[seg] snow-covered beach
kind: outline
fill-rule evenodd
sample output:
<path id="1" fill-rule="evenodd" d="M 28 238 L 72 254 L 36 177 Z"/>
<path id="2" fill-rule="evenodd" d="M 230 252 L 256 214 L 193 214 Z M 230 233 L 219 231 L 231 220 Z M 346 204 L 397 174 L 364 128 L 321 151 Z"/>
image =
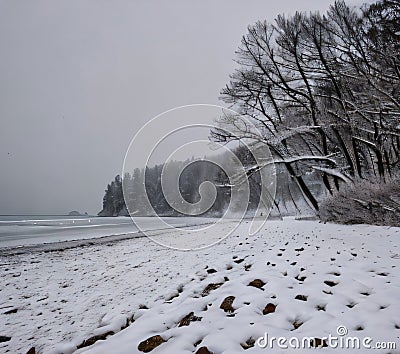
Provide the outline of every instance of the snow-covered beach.
<path id="1" fill-rule="evenodd" d="M 260 232 L 254 236 L 248 236 L 248 224 L 245 220 L 232 235 L 214 246 L 198 251 L 176 251 L 161 246 L 146 237 L 90 243 L 71 248 L 35 249 L 27 253 L 1 256 L 0 335 L 4 340 L 0 345 L 0 353 L 25 353 L 33 346 L 37 353 L 138 353 L 153 347 L 152 353 L 192 353 L 208 351 L 215 354 L 248 352 L 263 353 L 272 349 L 259 347 L 256 340 L 262 336 L 323 338 L 337 333 L 337 327 L 346 328 L 348 337 L 372 338 L 372 347 L 380 342 L 395 342 L 397 349 L 376 349 L 375 353 L 398 353 L 400 346 L 400 307 L 398 300 L 400 296 L 399 277 L 400 250 L 399 229 L 363 225 L 345 226 L 285 218 L 284 221 L 268 221 Z M 179 231 L 152 231 L 152 237 L 173 238 L 179 237 Z M 324 348 L 324 352 L 365 352 L 365 349 Z M 273 352 L 288 352 L 275 344 Z M 228 225 L 220 225 L 220 232 L 224 233 Z M 205 232 L 204 237 L 216 237 Z M 96 340 L 107 336 L 107 340 Z"/>

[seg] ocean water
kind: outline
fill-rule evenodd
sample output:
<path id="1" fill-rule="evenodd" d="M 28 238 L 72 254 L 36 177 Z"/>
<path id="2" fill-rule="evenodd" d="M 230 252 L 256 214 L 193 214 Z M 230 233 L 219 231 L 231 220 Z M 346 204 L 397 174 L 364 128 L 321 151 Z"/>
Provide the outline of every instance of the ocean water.
<path id="1" fill-rule="evenodd" d="M 127 233 L 137 232 L 138 230 L 133 223 L 130 218 L 125 217 L 105 218 L 82 216 L 76 216 L 24 215 L 0 216 L 0 247 L 20 246 L 34 244 L 64 241 L 88 238 L 93 238 L 111 235 L 115 235 Z"/>
<path id="2" fill-rule="evenodd" d="M 129 217 L 62 216 L 46 215 L 0 215 L 0 248 L 5 247 L 16 247 L 66 241 L 96 238 L 107 236 L 121 235 L 131 233 L 137 233 L 140 231 Z M 210 219 L 205 218 L 183 217 L 170 217 L 165 219 L 171 225 L 175 227 L 183 227 L 210 222 Z M 152 217 L 142 217 L 141 223 L 145 230 L 152 230 L 160 228 L 160 224 Z"/>

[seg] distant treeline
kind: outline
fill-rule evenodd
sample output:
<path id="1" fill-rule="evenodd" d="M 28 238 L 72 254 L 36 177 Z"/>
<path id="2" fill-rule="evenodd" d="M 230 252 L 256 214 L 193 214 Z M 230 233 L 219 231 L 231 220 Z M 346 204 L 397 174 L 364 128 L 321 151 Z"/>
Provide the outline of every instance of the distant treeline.
<path id="1" fill-rule="evenodd" d="M 136 215 L 145 216 L 156 215 L 169 216 L 181 216 L 167 201 L 163 192 L 161 182 L 161 176 L 164 165 L 157 165 L 143 169 L 136 168 L 132 173 L 126 173 L 123 177 L 119 175 L 107 186 L 103 200 L 103 207 L 98 216 L 128 216 L 129 212 Z M 192 204 L 196 203 L 200 200 L 199 187 L 204 181 L 209 181 L 216 185 L 217 195 L 212 207 L 205 212 L 202 216 L 220 216 L 226 209 L 231 199 L 231 191 L 227 175 L 215 164 L 205 161 L 196 161 L 192 160 L 183 161 L 170 161 L 168 168 L 179 170 L 183 165 L 188 165 L 181 174 L 179 180 L 179 187 L 180 193 L 185 200 Z M 284 169 L 277 166 L 276 174 L 277 178 L 277 191 L 274 203 L 275 213 L 285 214 L 290 210 L 304 208 L 304 202 L 302 194 L 297 185 Z M 247 207 L 248 212 L 255 211 L 260 201 L 261 179 L 259 171 L 248 175 L 250 194 Z M 246 148 L 238 148 L 234 152 L 245 168 L 254 165 L 254 158 Z M 321 196 L 322 186 L 316 181 L 321 178 L 316 174 L 307 176 L 309 183 L 315 194 Z M 144 200 L 145 196 L 138 192 L 145 183 L 147 197 L 153 209 L 149 208 L 148 203 Z"/>

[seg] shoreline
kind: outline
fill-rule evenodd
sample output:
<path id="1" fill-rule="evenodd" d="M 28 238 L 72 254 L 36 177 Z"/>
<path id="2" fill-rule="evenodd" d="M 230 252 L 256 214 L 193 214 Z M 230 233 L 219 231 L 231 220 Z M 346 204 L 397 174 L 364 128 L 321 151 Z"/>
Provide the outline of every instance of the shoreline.
<path id="1" fill-rule="evenodd" d="M 134 238 L 146 237 L 142 232 L 138 231 L 133 233 L 117 235 L 104 236 L 93 238 L 65 241 L 58 241 L 40 244 L 28 245 L 24 246 L 8 247 L 4 247 L 0 248 L 0 257 L 7 257 L 27 254 L 31 254 L 37 252 L 42 252 L 46 253 L 51 252 L 62 252 L 69 249 L 99 245 L 110 242 L 116 242 Z M 139 235 L 133 238 L 132 235 Z"/>
<path id="2" fill-rule="evenodd" d="M 34 252 L 61 252 L 64 250 L 80 247 L 85 247 L 107 243 L 117 242 L 136 238 L 149 237 L 142 231 L 139 230 L 132 232 L 87 238 L 59 241 L 41 243 L 16 246 L 6 246 L 0 247 L 0 257 L 4 257 L 27 254 L 30 254 Z M 182 226 L 175 228 L 168 228 L 152 229 L 145 232 L 149 234 L 163 232 L 169 232 L 181 229 L 198 227 L 211 224 L 209 221 L 195 225 Z"/>

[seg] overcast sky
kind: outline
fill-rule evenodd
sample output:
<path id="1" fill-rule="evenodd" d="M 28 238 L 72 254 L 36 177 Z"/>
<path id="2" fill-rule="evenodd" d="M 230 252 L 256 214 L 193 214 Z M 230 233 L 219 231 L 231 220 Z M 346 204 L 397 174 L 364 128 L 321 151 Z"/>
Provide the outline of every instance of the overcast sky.
<path id="1" fill-rule="evenodd" d="M 234 69 L 234 53 L 248 25 L 259 19 L 273 20 L 279 12 L 292 13 L 296 10 L 326 10 L 332 0 L 204 0 L 198 1 L 178 0 L 56 1 L 0 0 L 0 214 L 62 214 L 74 209 L 96 214 L 101 208 L 104 189 L 111 179 L 122 170 L 124 156 L 131 139 L 144 123 L 165 110 L 192 103 L 205 103 L 218 104 L 219 91 L 227 83 L 229 73 Z M 353 0 L 349 4 L 359 4 L 363 1 Z"/>

